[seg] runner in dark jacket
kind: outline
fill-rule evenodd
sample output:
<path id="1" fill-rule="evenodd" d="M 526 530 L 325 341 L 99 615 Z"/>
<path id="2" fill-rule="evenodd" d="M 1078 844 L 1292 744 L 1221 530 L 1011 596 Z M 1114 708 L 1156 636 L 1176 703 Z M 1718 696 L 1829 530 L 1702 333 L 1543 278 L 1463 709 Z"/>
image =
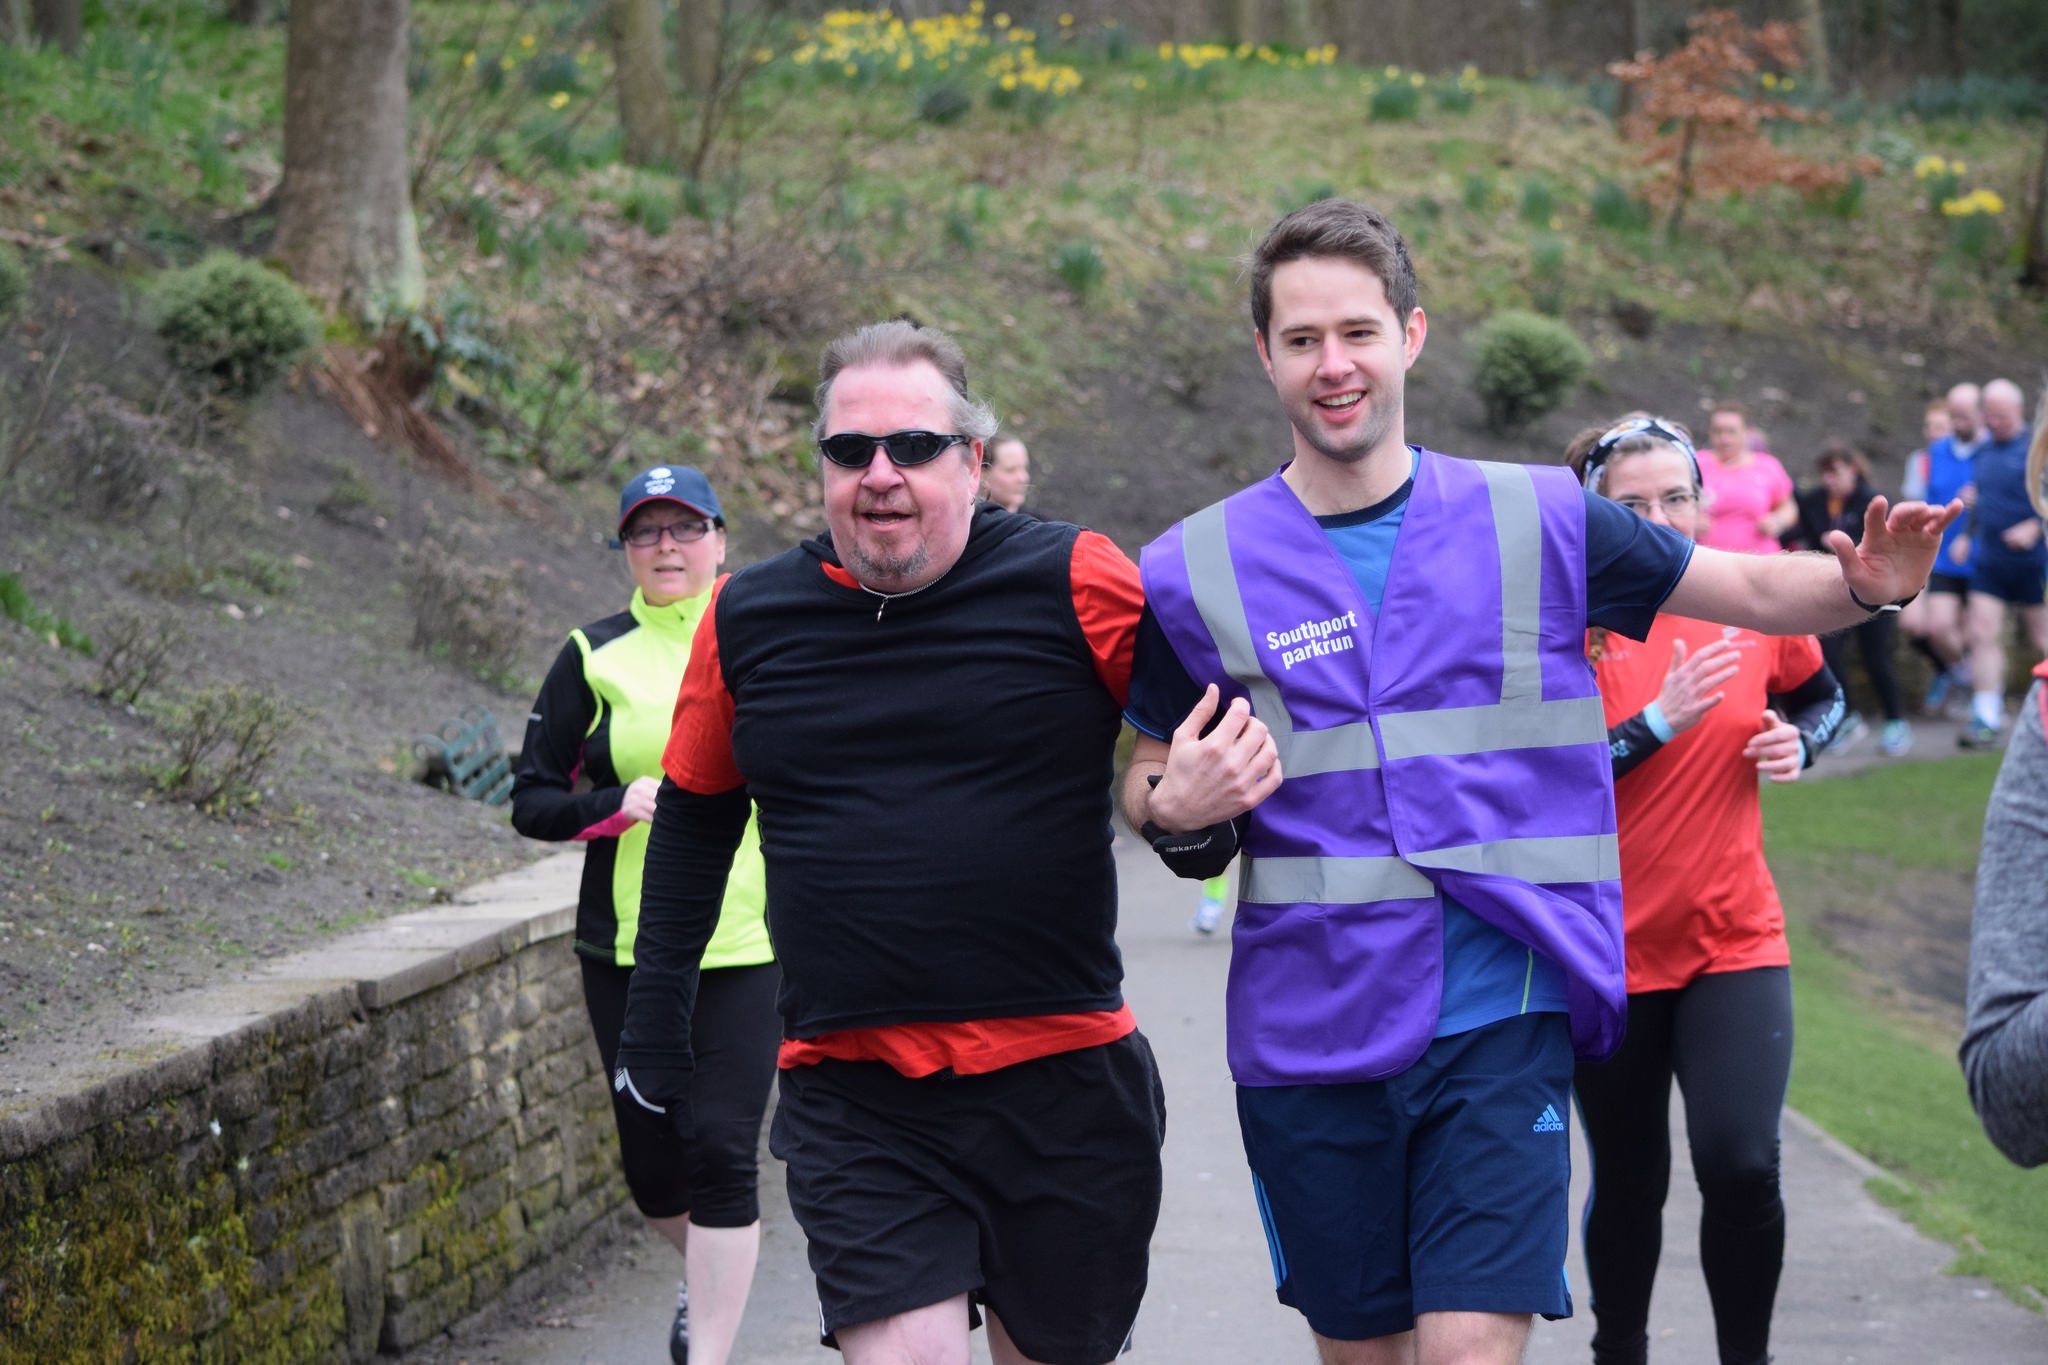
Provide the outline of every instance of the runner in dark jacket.
<path id="1" fill-rule="evenodd" d="M 627 610 L 572 632 L 534 702 L 513 793 L 514 826 L 529 837 L 586 844 L 574 947 L 581 963 L 586 1004 L 607 1076 L 615 1061 L 636 954 L 648 829 L 679 684 L 726 549 L 720 502 L 700 471 L 659 465 L 633 479 L 622 493 L 618 534 L 637 587 Z M 695 1132 L 688 1139 L 624 1094 L 614 1093 L 614 1107 L 627 1183 L 638 1208 L 685 1256 L 685 1282 L 670 1337 L 671 1361 L 724 1365 L 743 1313 L 758 1251 L 757 1148 L 779 1031 L 774 1012 L 777 973 L 763 917 L 765 894 L 758 842 L 750 827 L 734 854 L 694 1016 L 704 1059 L 694 1081 Z M 694 1313 L 687 1296 L 697 1286 Z"/>

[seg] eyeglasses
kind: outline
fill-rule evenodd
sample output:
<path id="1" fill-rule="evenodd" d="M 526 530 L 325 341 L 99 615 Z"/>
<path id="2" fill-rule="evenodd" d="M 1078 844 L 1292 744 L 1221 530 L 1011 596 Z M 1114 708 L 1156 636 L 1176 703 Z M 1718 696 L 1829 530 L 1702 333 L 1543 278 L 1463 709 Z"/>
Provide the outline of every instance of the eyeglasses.
<path id="1" fill-rule="evenodd" d="M 626 544 L 635 548 L 648 548 L 658 545 L 663 535 L 667 535 L 679 545 L 688 545 L 704 539 L 714 527 L 710 520 L 685 520 L 669 524 L 640 524 L 623 531 L 619 538 Z"/>
<path id="2" fill-rule="evenodd" d="M 1668 515 L 1676 515 L 1692 509 L 1699 502 L 1699 494 L 1690 490 L 1667 493 L 1653 500 L 1635 497 L 1624 497 L 1613 499 L 1617 504 L 1639 516 L 1647 516 L 1652 505 L 1659 506 Z"/>
<path id="3" fill-rule="evenodd" d="M 845 432 L 820 438 L 817 446 L 827 459 L 841 467 L 859 469 L 868 467 L 878 444 L 885 450 L 891 462 L 898 467 L 919 465 L 929 462 L 950 447 L 968 442 L 966 435 L 941 433 L 922 430 L 903 430 L 877 436 L 858 432 Z"/>

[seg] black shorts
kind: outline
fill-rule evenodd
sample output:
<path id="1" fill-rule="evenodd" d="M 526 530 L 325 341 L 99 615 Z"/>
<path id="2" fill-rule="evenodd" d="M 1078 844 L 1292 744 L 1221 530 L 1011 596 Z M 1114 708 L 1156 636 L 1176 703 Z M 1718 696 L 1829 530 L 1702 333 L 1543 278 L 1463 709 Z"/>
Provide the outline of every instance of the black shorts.
<path id="1" fill-rule="evenodd" d="M 769 1149 L 786 1164 L 788 1201 L 807 1237 L 826 1340 L 839 1330 L 948 1300 L 963 1293 L 994 1311 L 1020 1352 L 1047 1365 L 1100 1365 L 1116 1356 L 1130 1331 L 1146 1286 L 1149 1251 L 1162 1191 L 1163 1093 L 1148 1042 L 1136 1031 L 1113 1043 L 1029 1061 L 983 1075 L 907 1078 L 882 1063 L 831 1060 L 782 1071 Z"/>
<path id="2" fill-rule="evenodd" d="M 1930 573 L 1925 591 L 1932 593 L 1967 597 L 1969 590 L 1969 578 L 1965 575 L 1958 575 L 1942 573 Z"/>

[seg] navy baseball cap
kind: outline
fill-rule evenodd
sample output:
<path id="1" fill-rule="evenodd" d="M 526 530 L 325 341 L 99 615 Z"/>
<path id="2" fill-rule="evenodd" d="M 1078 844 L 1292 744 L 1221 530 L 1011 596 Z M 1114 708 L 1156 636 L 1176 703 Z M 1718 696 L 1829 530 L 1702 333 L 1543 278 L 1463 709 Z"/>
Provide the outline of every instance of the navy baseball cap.
<path id="1" fill-rule="evenodd" d="M 634 511 L 647 502 L 664 500 L 675 502 L 723 526 L 721 505 L 707 478 L 696 467 L 659 465 L 641 473 L 629 482 L 621 494 L 618 526 L 621 530 Z"/>

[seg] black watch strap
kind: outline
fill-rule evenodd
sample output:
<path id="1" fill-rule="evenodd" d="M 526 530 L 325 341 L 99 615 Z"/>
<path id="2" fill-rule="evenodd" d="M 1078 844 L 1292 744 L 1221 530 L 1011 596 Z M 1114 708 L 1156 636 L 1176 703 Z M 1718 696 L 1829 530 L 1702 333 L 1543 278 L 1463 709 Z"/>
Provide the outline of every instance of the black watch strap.
<path id="1" fill-rule="evenodd" d="M 1871 616 L 1898 612 L 1920 595 L 1918 590 L 1904 597 L 1889 603 L 1874 605 L 1862 599 L 1845 579 L 1845 586 L 1853 603 Z"/>

